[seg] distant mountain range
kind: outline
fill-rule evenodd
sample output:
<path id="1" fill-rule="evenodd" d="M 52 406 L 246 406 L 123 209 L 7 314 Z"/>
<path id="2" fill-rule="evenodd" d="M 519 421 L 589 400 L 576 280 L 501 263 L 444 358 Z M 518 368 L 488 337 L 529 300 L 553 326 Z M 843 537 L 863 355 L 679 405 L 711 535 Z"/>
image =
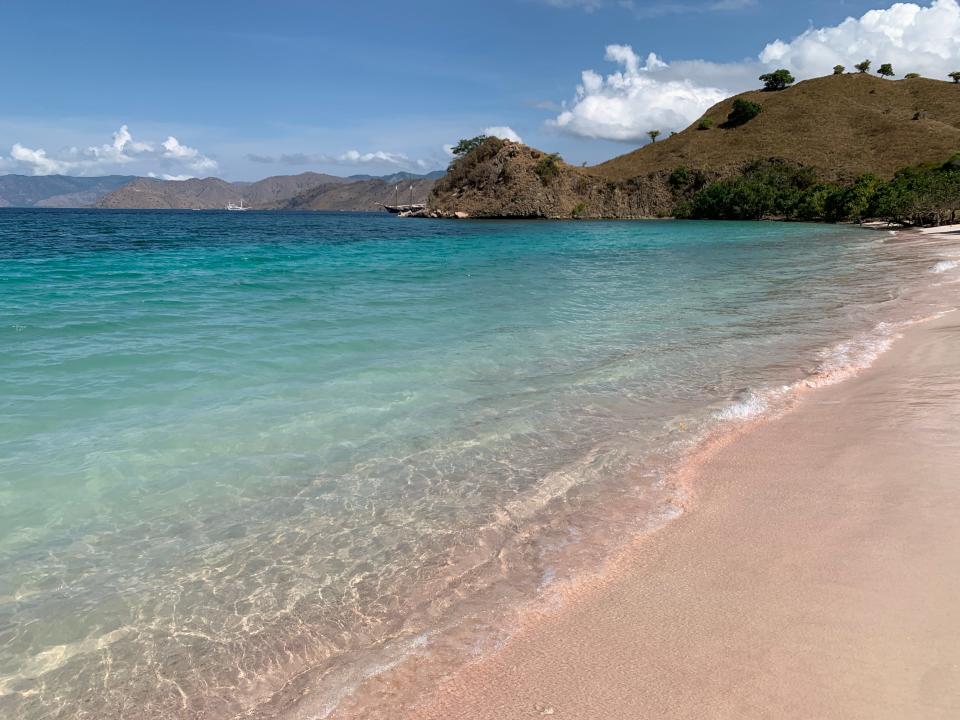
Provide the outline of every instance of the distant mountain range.
<path id="1" fill-rule="evenodd" d="M 426 203 L 429 196 L 437 180 L 433 177 L 409 177 L 398 180 L 391 175 L 389 180 L 375 179 L 347 183 L 327 184 L 317 186 L 274 206 L 278 209 L 293 210 L 347 210 L 376 211 L 381 209 L 381 204 L 408 203 Z M 401 186 L 397 188 L 397 182 L 402 182 Z"/>
<path id="2" fill-rule="evenodd" d="M 97 177 L 76 177 L 56 175 L 46 176 L 29 176 L 12 174 L 0 176 L 0 207 L 91 207 L 103 196 L 137 179 L 135 176 L 126 176 L 116 175 Z"/>
<path id="3" fill-rule="evenodd" d="M 445 173 L 438 171 L 424 175 L 402 172 L 380 177 L 361 175 L 343 177 L 309 172 L 291 176 L 272 176 L 256 182 L 229 182 L 215 177 L 179 181 L 129 176 L 88 177 L 0 175 L 0 207 L 34 207 L 136 209 L 219 209 L 242 200 L 253 209 L 379 210 L 379 204 L 392 202 L 396 183 L 407 183 L 414 187 L 415 202 L 424 202 L 435 181 Z M 403 201 L 409 201 L 409 188 L 403 187 Z"/>

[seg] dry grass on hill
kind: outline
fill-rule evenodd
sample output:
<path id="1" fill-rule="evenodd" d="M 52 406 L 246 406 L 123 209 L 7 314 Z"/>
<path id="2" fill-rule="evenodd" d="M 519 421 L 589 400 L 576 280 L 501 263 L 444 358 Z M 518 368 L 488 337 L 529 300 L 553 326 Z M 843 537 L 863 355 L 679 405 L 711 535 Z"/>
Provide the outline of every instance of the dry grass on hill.
<path id="1" fill-rule="evenodd" d="M 866 171 L 888 177 L 902 167 L 922 162 L 941 162 L 960 150 L 960 84 L 922 78 L 887 80 L 865 74 L 849 74 L 811 79 L 777 92 L 752 91 L 721 101 L 703 115 L 713 121 L 711 129 L 698 130 L 699 120 L 684 131 L 586 170 L 610 180 L 620 180 L 683 166 L 725 174 L 757 158 L 778 157 L 816 168 L 824 179 L 848 179 Z M 728 129 L 719 127 L 726 119 L 737 96 L 762 104 L 761 114 L 740 127 Z"/>

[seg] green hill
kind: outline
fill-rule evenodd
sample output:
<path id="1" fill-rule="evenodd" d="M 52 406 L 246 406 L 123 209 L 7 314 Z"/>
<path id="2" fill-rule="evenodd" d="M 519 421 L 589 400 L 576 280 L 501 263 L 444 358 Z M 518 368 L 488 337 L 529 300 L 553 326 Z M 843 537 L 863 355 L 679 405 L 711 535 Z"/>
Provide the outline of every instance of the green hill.
<path id="1" fill-rule="evenodd" d="M 862 73 L 811 79 L 779 91 L 750 91 L 717 103 L 686 130 L 593 167 L 573 167 L 552 156 L 519 144 L 492 138 L 452 164 L 448 175 L 437 183 L 429 201 L 429 213 L 439 215 L 467 214 L 474 217 L 627 217 L 684 215 L 735 217 L 781 216 L 808 219 L 847 219 L 861 216 L 870 209 L 871 198 L 853 204 L 838 197 L 843 189 L 867 172 L 887 181 L 903 168 L 924 163 L 941 165 L 960 150 L 960 85 L 922 78 L 889 81 Z M 891 216 L 954 213 L 952 197 L 954 178 L 933 177 L 939 196 L 937 208 L 918 209 L 916 193 L 923 195 L 926 177 L 898 183 L 899 198 L 887 192 L 884 202 Z M 733 127 L 727 120 L 737 101 L 759 104 L 759 114 Z M 716 181 L 742 179 L 726 193 L 715 192 L 710 203 L 696 202 L 697 194 Z M 550 173 L 541 172 L 544 158 L 552 158 Z M 859 188 L 860 194 L 880 192 L 880 187 Z M 780 197 L 779 183 L 791 197 Z M 729 202 L 740 203 L 736 209 L 723 208 Z M 706 215 L 696 213 L 710 207 Z"/>

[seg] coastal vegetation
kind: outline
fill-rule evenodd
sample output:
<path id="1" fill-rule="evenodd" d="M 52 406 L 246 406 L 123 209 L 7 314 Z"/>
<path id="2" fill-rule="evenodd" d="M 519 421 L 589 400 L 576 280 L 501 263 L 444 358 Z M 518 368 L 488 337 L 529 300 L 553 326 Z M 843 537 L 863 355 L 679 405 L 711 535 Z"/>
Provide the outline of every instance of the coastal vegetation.
<path id="1" fill-rule="evenodd" d="M 670 186 L 678 200 L 673 215 L 683 218 L 750 220 L 769 218 L 828 222 L 859 221 L 872 218 L 908 225 L 939 224 L 956 220 L 960 207 L 960 152 L 944 163 L 936 164 L 929 163 L 904 168 L 887 181 L 871 173 L 865 173 L 848 183 L 827 183 L 819 181 L 814 169 L 778 160 L 767 160 L 750 163 L 738 176 L 704 184 L 703 175 L 680 166 L 670 175 Z"/>
<path id="2" fill-rule="evenodd" d="M 854 66 L 859 73 L 864 74 L 868 72 L 871 64 L 871 62 L 868 58 L 863 61 L 858 63 Z"/>

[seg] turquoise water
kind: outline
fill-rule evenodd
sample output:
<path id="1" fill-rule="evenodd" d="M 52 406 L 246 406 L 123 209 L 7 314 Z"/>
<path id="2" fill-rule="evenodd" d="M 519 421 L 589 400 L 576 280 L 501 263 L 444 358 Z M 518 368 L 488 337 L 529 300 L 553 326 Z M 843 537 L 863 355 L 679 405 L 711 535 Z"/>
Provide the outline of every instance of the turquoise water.
<path id="1" fill-rule="evenodd" d="M 118 718 L 135 706 L 138 718 L 224 718 L 277 710 L 293 677 L 321 707 L 350 683 L 401 652 L 428 644 L 432 630 L 492 604 L 523 598 L 556 576 L 555 555 L 598 523 L 622 533 L 674 508 L 665 470 L 699 431 L 764 409 L 758 392 L 867 355 L 877 346 L 877 322 L 905 312 L 903 288 L 927 271 L 929 260 L 871 233 L 844 227 L 762 223 L 405 221 L 382 215 L 0 210 L 0 717 L 23 718 Z"/>

